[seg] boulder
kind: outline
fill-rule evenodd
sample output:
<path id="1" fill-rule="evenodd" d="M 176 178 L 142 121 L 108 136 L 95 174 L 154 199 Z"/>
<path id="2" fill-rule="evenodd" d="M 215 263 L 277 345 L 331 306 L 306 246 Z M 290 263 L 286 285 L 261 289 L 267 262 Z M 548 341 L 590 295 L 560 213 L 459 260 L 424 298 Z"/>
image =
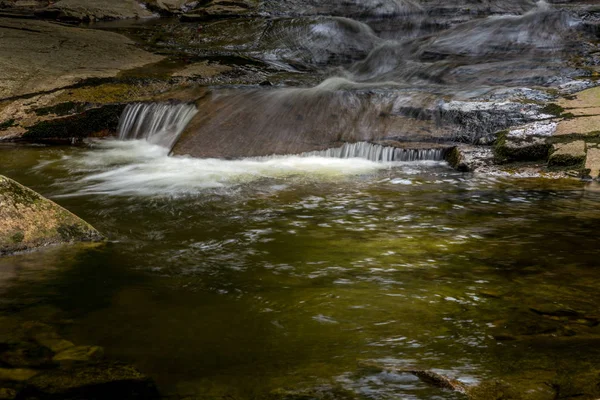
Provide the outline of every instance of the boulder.
<path id="1" fill-rule="evenodd" d="M 89 224 L 60 206 L 37 193 L 4 176 L 0 176 L 0 255 L 55 244 L 88 241 L 102 241 L 102 235 Z"/>

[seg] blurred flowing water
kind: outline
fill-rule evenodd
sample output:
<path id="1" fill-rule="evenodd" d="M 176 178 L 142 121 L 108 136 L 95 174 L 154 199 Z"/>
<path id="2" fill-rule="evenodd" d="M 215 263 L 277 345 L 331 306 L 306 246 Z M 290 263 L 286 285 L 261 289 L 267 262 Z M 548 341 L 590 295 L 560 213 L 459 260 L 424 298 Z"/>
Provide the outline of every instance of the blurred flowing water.
<path id="1" fill-rule="evenodd" d="M 265 81 L 266 87 L 216 87 L 198 103 L 203 112 L 196 115 L 173 149 L 175 154 L 203 157 L 240 157 L 320 151 L 345 142 L 392 140 L 407 142 L 446 143 L 458 140 L 474 143 L 501 130 L 531 121 L 505 113 L 497 116 L 493 111 L 508 103 L 535 110 L 538 103 L 551 100 L 551 93 L 592 84 L 579 79 L 591 74 L 574 60 L 593 48 L 597 37 L 581 17 L 586 6 L 540 1 L 461 1 L 451 5 L 444 1 L 356 1 L 315 2 L 304 0 L 291 0 L 282 2 L 264 2 L 261 9 L 267 17 L 240 18 L 207 23 L 167 26 L 163 34 L 169 37 L 158 47 L 164 51 L 177 50 L 200 56 L 235 56 L 251 60 L 280 81 Z M 484 102 L 492 111 L 477 114 L 472 102 Z"/>
<path id="2" fill-rule="evenodd" d="M 377 372 L 362 366 L 367 361 L 404 368 L 431 369 L 471 384 L 500 379 L 514 385 L 520 393 L 546 393 L 552 384 L 576 377 L 593 383 L 600 364 L 598 314 L 598 232 L 600 196 L 577 181 L 495 178 L 456 173 L 440 162 L 377 163 L 366 160 L 311 157 L 227 160 L 168 157 L 166 149 L 136 140 L 98 142 L 91 148 L 2 147 L 0 173 L 13 177 L 80 215 L 110 238 L 102 248 L 62 247 L 0 259 L 1 314 L 56 323 L 66 337 L 78 343 L 105 346 L 107 356 L 132 363 L 156 380 L 165 396 L 250 399 L 285 398 L 285 393 L 310 393 L 315 398 L 348 398 L 349 393 L 365 399 L 449 399 L 461 396 L 427 385 L 410 374 Z"/>

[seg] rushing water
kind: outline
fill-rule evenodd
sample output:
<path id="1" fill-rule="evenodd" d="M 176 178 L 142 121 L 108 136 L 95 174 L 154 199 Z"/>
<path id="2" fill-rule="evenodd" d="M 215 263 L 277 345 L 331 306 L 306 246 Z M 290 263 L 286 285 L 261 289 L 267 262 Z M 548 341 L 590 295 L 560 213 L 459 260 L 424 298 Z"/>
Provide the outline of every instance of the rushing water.
<path id="1" fill-rule="evenodd" d="M 1 313 L 57 324 L 65 336 L 77 343 L 104 346 L 109 357 L 133 363 L 157 381 L 163 394 L 206 399 L 259 399 L 287 391 L 312 392 L 315 398 L 343 398 L 344 390 L 366 399 L 449 399 L 461 396 L 427 385 L 409 374 L 377 372 L 363 366 L 365 360 L 407 368 L 432 369 L 472 384 L 500 379 L 511 384 L 520 392 L 552 395 L 551 384 L 562 385 L 563 394 L 584 391 L 596 384 L 600 354 L 598 249 L 599 195 L 576 181 L 502 179 L 459 174 L 441 163 L 375 163 L 367 160 L 311 157 L 282 157 L 265 160 L 219 160 L 167 157 L 167 150 L 142 141 L 106 141 L 89 148 L 1 147 L 1 172 L 43 193 L 89 221 L 110 238 L 107 244 L 97 248 L 63 247 L 0 259 Z"/>

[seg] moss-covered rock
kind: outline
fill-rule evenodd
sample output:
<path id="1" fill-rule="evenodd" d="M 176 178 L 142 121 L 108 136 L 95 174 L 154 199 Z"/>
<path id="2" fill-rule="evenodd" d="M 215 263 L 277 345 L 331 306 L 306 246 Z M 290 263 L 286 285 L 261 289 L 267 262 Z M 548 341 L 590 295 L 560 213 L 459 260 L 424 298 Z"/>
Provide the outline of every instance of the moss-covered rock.
<path id="1" fill-rule="evenodd" d="M 37 193 L 4 176 L 0 176 L 0 255 L 49 245 L 82 241 L 97 241 L 102 240 L 102 235 L 90 225 L 73 214 Z"/>
<path id="2" fill-rule="evenodd" d="M 495 162 L 500 163 L 519 162 L 547 160 L 551 146 L 547 141 L 545 137 L 530 136 L 523 138 L 512 137 L 507 130 L 499 133 L 493 148 Z"/>
<path id="3" fill-rule="evenodd" d="M 555 143 L 552 148 L 552 153 L 549 158 L 548 163 L 549 167 L 574 168 L 582 168 L 586 157 L 586 145 L 584 141 L 580 140 L 574 142 L 562 143 Z"/>

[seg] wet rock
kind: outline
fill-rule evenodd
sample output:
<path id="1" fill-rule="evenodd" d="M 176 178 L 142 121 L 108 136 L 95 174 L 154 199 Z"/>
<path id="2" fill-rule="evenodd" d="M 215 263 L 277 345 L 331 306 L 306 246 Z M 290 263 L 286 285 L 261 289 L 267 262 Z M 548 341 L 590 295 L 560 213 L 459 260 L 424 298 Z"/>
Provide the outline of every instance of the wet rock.
<path id="1" fill-rule="evenodd" d="M 84 21 L 88 22 L 91 21 L 135 18 L 145 18 L 152 17 L 153 14 L 134 0 L 96 0 L 92 2 L 84 0 L 61 0 L 39 12 L 39 15 L 64 20 Z"/>
<path id="2" fill-rule="evenodd" d="M 468 172 L 481 171 L 491 167 L 493 164 L 493 160 L 494 156 L 491 148 L 481 146 L 463 145 L 459 145 L 449 152 L 446 158 L 451 167 L 463 172 Z"/>
<path id="3" fill-rule="evenodd" d="M 4 381 L 15 382 L 22 382 L 27 380 L 31 378 L 40 372 L 32 369 L 18 368 L 12 369 L 14 368 L 0 368 L 0 382 Z"/>
<path id="4" fill-rule="evenodd" d="M 583 140 L 564 143 L 557 143 L 552 146 L 552 151 L 547 164 L 552 167 L 558 167 L 579 168 L 583 166 L 586 156 L 586 145 Z"/>
<path id="5" fill-rule="evenodd" d="M 500 163 L 532 161 L 547 161 L 551 146 L 547 141 L 547 135 L 542 135 L 534 133 L 530 134 L 526 131 L 531 128 L 523 128 L 499 133 L 494 148 L 494 154 L 495 162 Z"/>
<path id="6" fill-rule="evenodd" d="M 600 148 L 597 147 L 597 145 L 588 145 L 587 155 L 584 169 L 589 170 L 589 175 L 592 179 L 596 179 L 600 178 Z"/>
<path id="7" fill-rule="evenodd" d="M 90 225 L 65 209 L 35 192 L 6 177 L 0 176 L 0 254 L 5 254 L 55 244 L 102 240 L 102 235 Z"/>
<path id="8" fill-rule="evenodd" d="M 110 32 L 69 27 L 48 22 L 0 18 L 0 68 L 3 72 L 0 81 L 0 99 L 53 90 L 77 83 L 86 78 L 104 78 L 116 76 L 119 72 L 151 63 L 157 62 L 163 58 L 149 53 L 135 47 L 133 41 L 123 36 Z"/>
<path id="9" fill-rule="evenodd" d="M 35 398 L 41 400 L 73 400 L 77 399 L 98 400 L 104 400 L 121 399 L 125 400 L 136 399 L 157 399 L 159 395 L 153 381 L 131 366 L 115 363 L 84 366 L 68 370 L 53 370 L 45 371 L 27 381 L 25 387 L 19 394 L 20 399 Z"/>
<path id="10" fill-rule="evenodd" d="M 104 353 L 104 349 L 98 346 L 74 346 L 66 349 L 60 352 L 53 357 L 53 361 L 62 363 L 85 362 L 97 361 L 103 358 Z"/>
<path id="11" fill-rule="evenodd" d="M 402 368 L 394 366 L 386 365 L 368 361 L 362 361 L 359 363 L 361 367 L 376 371 L 391 371 L 395 373 L 400 373 L 411 374 L 415 376 L 425 383 L 434 387 L 450 390 L 460 393 L 466 393 L 470 390 L 469 386 L 455 379 L 450 378 L 431 370 L 418 369 L 412 368 Z"/>
<path id="12" fill-rule="evenodd" d="M 555 316 L 560 317 L 576 317 L 580 315 L 579 312 L 569 308 L 558 305 L 552 304 L 547 304 L 543 305 L 537 305 L 534 307 L 530 307 L 531 311 L 539 315 Z"/>
<path id="13" fill-rule="evenodd" d="M 0 400 L 13 400 L 16 398 L 17 394 L 16 390 L 7 388 L 0 388 Z"/>
<path id="14" fill-rule="evenodd" d="M 75 346 L 72 342 L 66 340 L 57 333 L 54 328 L 46 324 L 38 322 L 27 322 L 23 324 L 23 331 L 27 338 L 35 341 L 41 345 L 51 350 L 55 353 L 59 353 Z"/>
<path id="15" fill-rule="evenodd" d="M 196 9 L 194 9 L 192 13 L 185 14 L 180 17 L 182 22 L 205 21 L 224 18 L 240 17 L 247 14 L 255 8 L 257 2 L 253 0 L 211 0 L 206 4 Z"/>
<path id="16" fill-rule="evenodd" d="M 52 366 L 53 364 L 52 360 L 53 352 L 48 348 L 35 343 L 22 341 L 20 342 L 14 342 L 7 345 L 5 350 L 0 352 L 0 364 L 4 364 L 14 368 L 46 368 Z"/>

